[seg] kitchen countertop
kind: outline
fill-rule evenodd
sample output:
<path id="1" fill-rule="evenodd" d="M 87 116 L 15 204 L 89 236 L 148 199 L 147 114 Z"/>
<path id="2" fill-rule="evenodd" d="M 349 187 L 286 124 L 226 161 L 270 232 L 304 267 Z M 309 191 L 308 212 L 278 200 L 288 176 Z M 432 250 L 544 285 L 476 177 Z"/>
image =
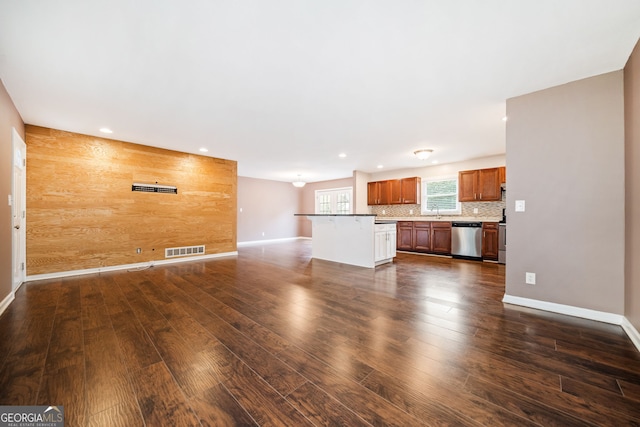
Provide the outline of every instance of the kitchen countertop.
<path id="1" fill-rule="evenodd" d="M 341 217 L 377 217 L 377 215 L 375 214 L 311 214 L 297 213 L 293 215 L 296 216 L 307 216 L 318 217 L 322 216 Z"/>
<path id="2" fill-rule="evenodd" d="M 375 222 L 380 223 L 385 223 L 401 221 L 429 221 L 434 222 L 436 221 L 443 222 L 500 222 L 502 218 L 498 217 L 447 217 L 439 218 L 428 216 L 398 217 L 394 217 L 382 216 L 374 214 L 294 214 L 294 216 L 321 217 L 375 217 Z"/>
<path id="3" fill-rule="evenodd" d="M 416 217 L 387 217 L 377 216 L 375 221 L 415 221 L 448 222 L 498 222 L 502 220 L 498 217 L 447 217 L 439 219 L 435 217 L 422 216 Z"/>

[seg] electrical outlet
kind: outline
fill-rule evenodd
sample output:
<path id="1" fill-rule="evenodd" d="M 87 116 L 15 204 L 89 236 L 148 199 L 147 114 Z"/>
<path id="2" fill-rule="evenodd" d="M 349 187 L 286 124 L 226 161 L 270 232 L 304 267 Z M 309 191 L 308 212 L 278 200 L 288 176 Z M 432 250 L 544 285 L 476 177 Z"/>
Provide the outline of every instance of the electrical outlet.
<path id="1" fill-rule="evenodd" d="M 139 254 L 143 251 L 142 250 L 141 248 L 137 248 L 136 251 L 137 254 Z"/>
<path id="2" fill-rule="evenodd" d="M 382 212 L 383 216 L 384 215 L 386 214 L 386 210 L 383 209 Z"/>
<path id="3" fill-rule="evenodd" d="M 525 212 L 525 200 L 516 200 L 515 203 L 515 211 L 518 212 Z"/>
<path id="4" fill-rule="evenodd" d="M 474 214 L 478 214 L 478 208 L 474 208 L 473 211 Z"/>
<path id="5" fill-rule="evenodd" d="M 413 215 L 413 211 L 414 213 L 413 209 L 410 209 L 409 213 L 411 214 L 409 215 Z"/>
<path id="6" fill-rule="evenodd" d="M 525 282 L 526 284 L 535 285 L 536 283 L 536 275 L 535 273 L 527 272 L 525 274 Z"/>

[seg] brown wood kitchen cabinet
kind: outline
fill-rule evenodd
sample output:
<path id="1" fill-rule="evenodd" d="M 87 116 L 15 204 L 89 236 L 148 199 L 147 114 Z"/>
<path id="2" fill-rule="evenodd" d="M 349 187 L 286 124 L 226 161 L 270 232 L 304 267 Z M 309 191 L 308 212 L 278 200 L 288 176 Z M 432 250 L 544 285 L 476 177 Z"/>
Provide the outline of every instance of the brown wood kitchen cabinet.
<path id="1" fill-rule="evenodd" d="M 413 204 L 420 204 L 420 189 L 421 179 L 417 177 L 408 178 L 373 182 L 368 182 L 368 205 Z"/>
<path id="2" fill-rule="evenodd" d="M 410 178 L 405 178 L 400 180 L 401 192 L 401 204 L 420 204 L 421 184 L 421 179 L 418 177 L 414 177 Z"/>
<path id="3" fill-rule="evenodd" d="M 431 250 L 431 223 L 427 221 L 414 221 L 413 224 L 413 245 L 412 249 L 413 251 L 429 253 Z"/>
<path id="4" fill-rule="evenodd" d="M 451 254 L 451 222 L 431 222 L 431 252 L 437 254 Z"/>
<path id="5" fill-rule="evenodd" d="M 397 250 L 446 255 L 451 254 L 451 222 L 421 221 L 399 221 L 397 224 Z"/>
<path id="6" fill-rule="evenodd" d="M 375 182 L 370 182 L 367 184 L 368 190 L 368 205 L 386 205 L 390 204 L 391 196 L 391 186 L 390 181 L 379 181 Z"/>
<path id="7" fill-rule="evenodd" d="M 501 201 L 501 184 L 504 180 L 506 175 L 504 167 L 486 169 L 463 171 L 459 171 L 459 184 L 458 193 L 460 202 L 479 201 Z"/>
<path id="8" fill-rule="evenodd" d="M 498 224 L 494 223 L 484 222 L 482 226 L 482 258 L 485 259 L 498 261 Z"/>
<path id="9" fill-rule="evenodd" d="M 397 221 L 397 250 L 409 251 L 413 250 L 413 221 Z"/>

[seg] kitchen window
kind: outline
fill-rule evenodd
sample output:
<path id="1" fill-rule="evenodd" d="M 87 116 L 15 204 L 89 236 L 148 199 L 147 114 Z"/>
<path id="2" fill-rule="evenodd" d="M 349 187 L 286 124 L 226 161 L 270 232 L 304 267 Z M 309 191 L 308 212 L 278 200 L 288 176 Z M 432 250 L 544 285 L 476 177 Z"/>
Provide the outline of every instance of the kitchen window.
<path id="1" fill-rule="evenodd" d="M 461 215 L 461 205 L 458 199 L 458 176 L 453 177 L 422 178 L 422 215 Z"/>
<path id="2" fill-rule="evenodd" d="M 315 214 L 352 214 L 352 187 L 343 188 L 322 190 L 316 190 L 315 195 Z"/>

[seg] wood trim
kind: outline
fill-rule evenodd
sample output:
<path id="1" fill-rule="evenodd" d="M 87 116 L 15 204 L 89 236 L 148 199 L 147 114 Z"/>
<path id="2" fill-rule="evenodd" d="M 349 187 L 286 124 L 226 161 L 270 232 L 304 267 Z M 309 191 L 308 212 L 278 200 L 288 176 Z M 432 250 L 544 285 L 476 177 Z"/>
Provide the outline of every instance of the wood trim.
<path id="1" fill-rule="evenodd" d="M 577 317 L 593 320 L 616 325 L 622 325 L 624 317 L 621 315 L 593 310 L 584 308 L 571 306 L 521 297 L 513 296 L 505 294 L 502 301 L 504 303 L 522 306 Z"/>
<path id="2" fill-rule="evenodd" d="M 630 339 L 638 350 L 640 351 L 640 333 L 631 323 L 625 316 L 622 321 L 622 327 Z"/>
<path id="3" fill-rule="evenodd" d="M 253 241 L 248 241 L 238 242 L 237 245 L 239 247 L 259 245 L 267 244 L 278 243 L 288 242 L 301 239 L 305 239 L 309 240 L 312 239 L 311 237 L 299 236 L 297 237 L 293 237 L 273 239 L 269 239 Z"/>
<path id="4" fill-rule="evenodd" d="M 4 312 L 14 300 L 15 298 L 15 294 L 12 290 L 0 303 L 0 317 Z"/>
<path id="5" fill-rule="evenodd" d="M 150 268 L 159 265 L 173 264 L 187 262 L 200 261 L 217 258 L 233 256 L 237 256 L 239 252 L 235 251 L 233 252 L 207 255 L 188 257 L 184 257 L 162 260 L 143 263 L 128 264 L 98 268 L 58 272 L 28 276 L 27 281 L 35 281 L 70 277 L 114 271 Z"/>

